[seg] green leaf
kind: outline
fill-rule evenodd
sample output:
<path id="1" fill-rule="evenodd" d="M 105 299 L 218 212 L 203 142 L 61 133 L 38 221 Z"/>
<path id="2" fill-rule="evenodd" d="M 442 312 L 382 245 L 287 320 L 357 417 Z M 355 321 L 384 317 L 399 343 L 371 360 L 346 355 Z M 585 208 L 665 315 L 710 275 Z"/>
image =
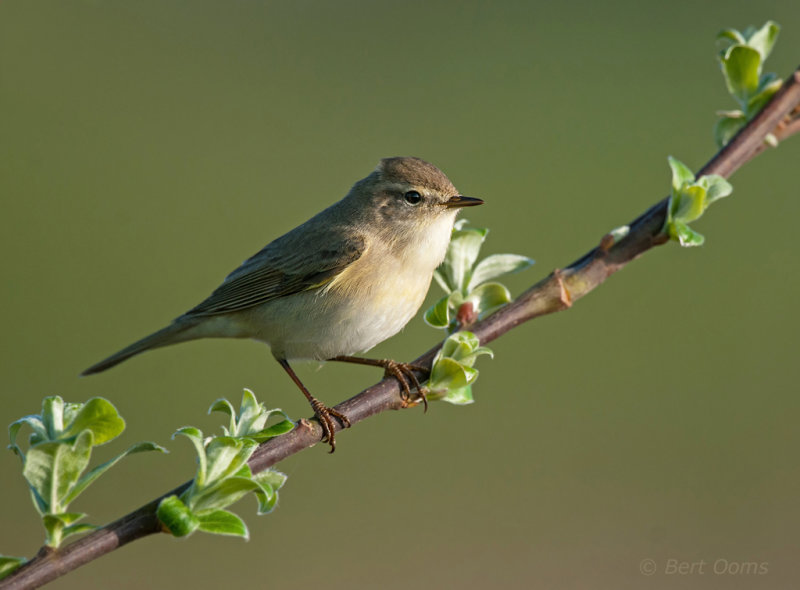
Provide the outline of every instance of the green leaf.
<path id="1" fill-rule="evenodd" d="M 701 177 L 700 181 L 706 189 L 705 202 L 705 208 L 707 209 L 712 203 L 721 198 L 728 196 L 732 193 L 733 189 L 732 185 L 722 177 L 718 175 L 708 175 Z"/>
<path id="2" fill-rule="evenodd" d="M 66 428 L 72 423 L 85 404 L 83 403 L 69 402 L 65 402 L 63 406 L 63 423 Z"/>
<path id="3" fill-rule="evenodd" d="M 701 246 L 705 240 L 704 236 L 693 230 L 682 221 L 675 221 L 671 228 L 671 237 L 679 242 L 681 246 L 688 247 Z"/>
<path id="4" fill-rule="evenodd" d="M 78 533 L 96 529 L 96 526 L 85 524 L 71 524 L 85 516 L 83 513 L 62 513 L 58 514 L 47 514 L 43 515 L 42 520 L 46 533 L 45 545 L 54 548 L 58 548 L 67 536 Z"/>
<path id="5" fill-rule="evenodd" d="M 693 182 L 695 179 L 695 175 L 684 163 L 669 155 L 668 160 L 672 173 L 672 181 L 673 193 L 679 194 L 684 184 Z"/>
<path id="6" fill-rule="evenodd" d="M 716 124 L 714 130 L 714 138 L 718 147 L 723 147 L 746 125 L 747 120 L 742 112 L 738 111 L 741 115 L 736 117 L 728 116 L 722 117 Z"/>
<path id="7" fill-rule="evenodd" d="M 275 507 L 277 503 L 278 495 L 269 485 L 265 484 L 254 491 L 258 502 L 258 509 L 257 514 L 260 515 L 269 514 Z"/>
<path id="8" fill-rule="evenodd" d="M 253 475 L 249 465 L 246 463 L 241 466 L 242 467 L 231 476 L 235 477 L 243 477 L 251 479 Z"/>
<path id="9" fill-rule="evenodd" d="M 173 495 L 161 500 L 156 513 L 159 520 L 170 533 L 176 537 L 181 537 L 189 535 L 197 529 L 199 525 L 199 519 L 177 496 Z"/>
<path id="10" fill-rule="evenodd" d="M 681 193 L 675 201 L 675 207 L 672 212 L 674 219 L 686 222 L 690 222 L 695 220 L 701 216 L 705 209 L 706 190 L 698 184 L 694 184 L 683 188 Z"/>
<path id="11" fill-rule="evenodd" d="M 268 484 L 276 491 L 282 488 L 289 477 L 281 472 L 274 469 L 267 469 L 256 474 L 252 478 L 262 484 Z"/>
<path id="12" fill-rule="evenodd" d="M 63 439 L 75 436 L 87 429 L 94 434 L 93 445 L 97 446 L 105 443 L 117 437 L 125 429 L 125 423 L 114 406 L 107 400 L 98 397 L 91 399 L 81 406 L 78 404 L 74 406 L 75 409 L 80 408 L 72 420 L 67 426 L 63 434 Z"/>
<path id="13" fill-rule="evenodd" d="M 460 351 L 465 350 L 471 350 L 470 345 L 472 342 L 470 335 L 477 340 L 477 338 L 470 332 L 460 331 L 450 336 L 445 340 L 440 350 L 435 357 L 434 364 L 438 359 L 453 357 L 459 354 Z M 477 342 L 474 346 L 478 346 Z"/>
<path id="14" fill-rule="evenodd" d="M 55 440 L 59 438 L 63 430 L 63 409 L 64 405 L 63 400 L 60 396 L 50 396 L 43 399 L 43 404 L 41 417 L 46 433 L 43 440 Z"/>
<path id="15" fill-rule="evenodd" d="M 123 452 L 113 458 L 94 468 L 80 478 L 65 499 L 67 503 L 71 502 L 84 490 L 99 477 L 123 458 L 129 455 L 141 452 L 156 451 L 164 453 L 169 451 L 154 442 L 140 442 L 133 445 Z"/>
<path id="16" fill-rule="evenodd" d="M 0 580 L 8 576 L 22 565 L 27 562 L 27 559 L 23 557 L 17 557 L 0 555 Z"/>
<path id="17" fill-rule="evenodd" d="M 210 407 L 208 411 L 209 414 L 216 411 L 228 414 L 230 420 L 228 428 L 222 427 L 225 434 L 230 436 L 234 435 L 236 412 L 231 402 L 224 398 L 219 398 Z"/>
<path id="18" fill-rule="evenodd" d="M 471 228 L 460 230 L 454 230 L 451 239 L 442 267 L 451 291 L 459 290 L 465 294 L 470 277 L 471 271 L 487 234 L 488 230 L 481 228 Z"/>
<path id="19" fill-rule="evenodd" d="M 225 398 L 219 398 L 211 405 L 208 411 L 209 414 L 216 411 L 228 414 L 230 416 L 235 416 L 236 413 L 234 408 L 230 401 Z"/>
<path id="20" fill-rule="evenodd" d="M 279 409 L 266 410 L 264 404 L 257 401 L 252 391 L 245 389 L 243 395 L 238 416 L 230 401 L 223 398 L 216 401 L 209 410 L 209 414 L 213 411 L 220 411 L 226 413 L 230 416 L 230 428 L 223 428 L 226 435 L 233 437 L 247 437 L 257 441 L 262 442 L 291 430 L 295 426 L 286 413 Z M 268 428 L 264 426 L 273 415 L 283 416 L 284 420 Z"/>
<path id="21" fill-rule="evenodd" d="M 255 491 L 258 502 L 258 515 L 266 514 L 272 511 L 277 503 L 278 497 L 278 491 L 285 483 L 287 476 L 280 472 L 272 469 L 268 469 L 252 476 L 253 481 L 259 484 L 259 489 Z"/>
<path id="22" fill-rule="evenodd" d="M 484 283 L 468 294 L 467 300 L 473 303 L 475 311 L 481 316 L 485 315 L 486 313 L 506 304 L 511 301 L 511 294 L 505 286 L 499 283 L 492 282 L 490 283 Z"/>
<path id="23" fill-rule="evenodd" d="M 47 514 L 43 516 L 43 524 L 46 531 L 46 545 L 57 548 L 68 536 L 96 530 L 100 527 L 85 523 L 74 524 L 76 521 L 86 516 L 84 513 L 62 513 L 60 514 Z"/>
<path id="24" fill-rule="evenodd" d="M 50 514 L 43 515 L 43 521 L 47 522 L 56 521 L 65 526 L 71 525 L 86 516 L 86 513 L 70 512 L 62 512 L 64 513 Z"/>
<path id="25" fill-rule="evenodd" d="M 435 360 L 440 358 L 449 357 L 459 361 L 469 355 L 481 345 L 479 339 L 474 333 L 467 331 L 459 331 L 446 339 L 441 349 L 437 355 Z"/>
<path id="26" fill-rule="evenodd" d="M 10 443 L 8 448 L 10 449 L 22 458 L 24 458 L 24 455 L 21 449 L 16 443 L 16 438 L 20 429 L 23 424 L 26 424 L 31 427 L 35 434 L 37 434 L 39 438 L 46 439 L 46 430 L 40 416 L 36 415 L 28 415 L 16 421 L 9 425 L 9 435 Z"/>
<path id="27" fill-rule="evenodd" d="M 747 118 L 751 119 L 762 110 L 765 105 L 769 102 L 782 85 L 782 80 L 775 78 L 774 74 L 768 74 L 762 77 L 758 90 L 748 101 L 746 105 Z"/>
<path id="28" fill-rule="evenodd" d="M 64 508 L 62 504 L 70 489 L 76 483 L 88 464 L 91 452 L 93 435 L 91 431 L 83 430 L 72 445 L 59 442 L 45 442 L 31 447 L 28 452 L 23 470 L 23 475 L 32 489 L 40 496 L 46 507 L 42 512 L 57 513 L 62 512 Z"/>
<path id="29" fill-rule="evenodd" d="M 231 476 L 217 482 L 192 496 L 188 502 L 193 511 L 198 514 L 204 510 L 221 509 L 231 505 L 240 499 L 249 492 L 259 489 L 259 484 L 246 477 L 239 477 Z"/>
<path id="30" fill-rule="evenodd" d="M 440 299 L 424 313 L 424 321 L 429 325 L 435 328 L 446 328 L 450 324 L 449 301 L 449 295 L 443 297 Z"/>
<path id="31" fill-rule="evenodd" d="M 263 405 L 257 401 L 253 392 L 248 389 L 244 389 L 240 410 L 240 414 L 237 425 L 235 436 L 246 436 L 252 433 L 258 432 L 264 429 L 267 420 L 270 414 Z"/>
<path id="32" fill-rule="evenodd" d="M 457 388 L 464 387 L 469 384 L 466 370 L 470 367 L 465 367 L 457 361 L 451 358 L 441 358 L 434 364 L 428 384 L 428 388 L 435 393 L 442 393 L 452 388 Z"/>
<path id="33" fill-rule="evenodd" d="M 755 93 L 758 87 L 761 65 L 761 55 L 756 49 L 743 45 L 734 45 L 727 50 L 722 60 L 723 71 L 729 92 L 744 105 L 751 95 Z"/>
<path id="34" fill-rule="evenodd" d="M 478 347 L 469 354 L 460 360 L 461 364 L 470 367 L 474 365 L 475 361 L 479 356 L 486 355 L 490 358 L 494 358 L 494 354 L 492 350 L 487 347 Z"/>
<path id="35" fill-rule="evenodd" d="M 255 493 L 258 503 L 258 515 L 269 514 L 276 506 L 278 497 L 277 489 L 272 486 L 269 478 L 263 477 L 263 474 L 270 474 L 268 470 L 255 475 L 253 478 L 259 485 L 259 489 Z"/>
<path id="36" fill-rule="evenodd" d="M 221 436 L 212 438 L 205 449 L 208 463 L 207 484 L 213 483 L 231 475 L 238 471 L 246 462 L 257 447 L 257 443 L 251 439 Z"/>
<path id="37" fill-rule="evenodd" d="M 519 272 L 533 265 L 535 261 L 527 257 L 514 254 L 496 254 L 487 257 L 480 261 L 475 267 L 467 287 L 468 293 L 481 284 L 504 275 Z"/>
<path id="38" fill-rule="evenodd" d="M 178 435 L 186 436 L 191 441 L 195 448 L 198 458 L 198 470 L 194 482 L 197 486 L 203 487 L 206 482 L 208 465 L 202 431 L 193 427 L 182 427 L 173 435 L 173 439 Z"/>
<path id="39" fill-rule="evenodd" d="M 783 83 L 773 72 L 762 75 L 762 66 L 774 47 L 780 28 L 775 22 L 769 21 L 759 29 L 748 27 L 743 33 L 733 30 L 724 31 L 719 36 L 732 44 L 719 56 L 728 89 L 741 105 L 744 117 L 748 121 L 752 120 L 772 98 Z M 715 139 L 720 146 L 725 145 L 744 124 L 737 121 L 738 113 L 720 113 L 726 118 L 716 124 L 715 131 Z M 778 145 L 774 135 L 770 134 L 764 141 L 769 145 Z"/>
<path id="40" fill-rule="evenodd" d="M 762 75 L 759 81 L 759 85 L 757 91 L 761 92 L 768 89 L 772 89 L 773 92 L 778 90 L 782 86 L 783 80 L 779 78 L 776 74 L 772 72 Z"/>
<path id="41" fill-rule="evenodd" d="M 94 437 L 93 442 L 95 446 L 106 442 L 117 436 L 124 428 L 124 422 L 112 404 L 103 398 L 94 398 L 85 403 L 65 403 L 60 396 L 50 396 L 43 399 L 42 414 L 25 416 L 9 426 L 10 448 L 23 458 L 23 453 L 16 443 L 16 438 L 22 425 L 27 424 L 33 431 L 28 442 L 30 446 L 49 441 L 69 441 L 85 430 L 92 430 Z"/>
<path id="42" fill-rule="evenodd" d="M 777 40 L 778 35 L 780 31 L 780 26 L 773 21 L 767 21 L 761 28 L 753 33 L 747 40 L 746 44 L 760 53 L 762 64 L 770 54 Z"/>
<path id="43" fill-rule="evenodd" d="M 254 394 L 250 389 L 244 388 L 242 399 L 240 406 L 240 412 L 242 415 L 251 414 L 260 414 L 263 407 L 261 403 L 258 402 Z"/>
<path id="44" fill-rule="evenodd" d="M 205 532 L 224 535 L 237 536 L 247 539 L 249 538 L 249 532 L 244 522 L 236 515 L 228 511 L 222 510 L 213 510 L 198 515 L 199 529 Z"/>
<path id="45" fill-rule="evenodd" d="M 269 427 L 257 432 L 246 435 L 250 438 L 260 443 L 293 430 L 295 423 L 288 419 L 285 419 Z"/>
<path id="46" fill-rule="evenodd" d="M 678 190 L 674 188 L 679 181 L 679 176 L 686 176 L 681 172 L 676 173 L 676 160 L 670 157 L 670 165 L 673 169 L 673 191 L 669 199 L 667 216 L 664 229 L 671 239 L 678 241 L 682 246 L 698 246 L 703 244 L 704 237 L 690 228 L 688 223 L 700 217 L 712 202 L 731 194 L 733 188 L 725 179 L 718 175 L 706 175 L 691 183 L 682 180 Z"/>
<path id="47" fill-rule="evenodd" d="M 470 384 L 464 387 L 450 389 L 440 400 L 456 405 L 466 405 L 474 403 L 474 399 L 472 393 L 472 388 Z"/>
<path id="48" fill-rule="evenodd" d="M 726 40 L 731 42 L 734 44 L 746 44 L 746 40 L 741 34 L 738 30 L 731 28 L 722 30 L 717 36 L 717 40 Z"/>
<path id="49" fill-rule="evenodd" d="M 451 403 L 458 404 L 473 403 L 472 393 L 469 387 L 478 377 L 478 371 L 472 367 L 477 357 L 485 354 L 492 355 L 491 349 L 479 346 L 479 339 L 472 333 L 465 330 L 452 335 L 446 340 L 434 359 L 430 377 L 427 386 L 429 393 L 429 399 L 442 399 Z"/>
<path id="50" fill-rule="evenodd" d="M 45 515 L 42 520 L 45 531 L 45 546 L 52 548 L 58 548 L 63 540 L 63 530 L 65 527 L 63 523 L 58 519 L 48 518 L 48 515 Z"/>
<path id="51" fill-rule="evenodd" d="M 464 372 L 464 376 L 468 386 L 474 383 L 477 379 L 479 374 L 478 370 L 472 367 L 462 364 L 462 368 Z"/>

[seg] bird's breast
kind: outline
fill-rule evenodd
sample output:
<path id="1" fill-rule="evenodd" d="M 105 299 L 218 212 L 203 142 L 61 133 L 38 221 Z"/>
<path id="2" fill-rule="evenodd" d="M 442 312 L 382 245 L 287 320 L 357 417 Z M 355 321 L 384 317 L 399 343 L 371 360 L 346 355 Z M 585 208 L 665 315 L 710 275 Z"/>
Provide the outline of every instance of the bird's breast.
<path id="1" fill-rule="evenodd" d="M 269 343 L 276 357 L 290 359 L 327 359 L 342 355 L 353 355 L 367 350 L 397 333 L 412 319 L 423 303 L 431 281 L 433 271 L 444 258 L 453 222 L 445 220 L 441 227 L 430 228 L 415 240 L 408 240 L 405 244 L 382 241 L 376 238 L 368 239 L 366 248 L 361 256 L 325 285 L 319 288 L 277 299 L 252 310 L 254 323 L 260 327 L 252 337 Z"/>
<path id="2" fill-rule="evenodd" d="M 431 281 L 432 269 L 419 269 L 398 257 L 386 255 L 377 255 L 369 248 L 363 256 L 349 266 L 324 287 L 273 300 L 248 311 L 246 325 L 258 327 L 248 335 L 271 345 L 274 354 L 280 358 L 325 360 L 340 355 L 351 355 L 368 350 L 401 330 L 415 314 L 423 302 Z"/>

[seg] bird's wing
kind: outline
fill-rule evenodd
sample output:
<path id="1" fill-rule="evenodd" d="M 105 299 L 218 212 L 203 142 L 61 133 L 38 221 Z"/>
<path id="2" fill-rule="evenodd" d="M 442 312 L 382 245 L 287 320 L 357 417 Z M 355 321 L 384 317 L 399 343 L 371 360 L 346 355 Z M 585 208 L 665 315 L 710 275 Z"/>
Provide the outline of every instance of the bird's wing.
<path id="1" fill-rule="evenodd" d="M 205 300 L 183 315 L 191 317 L 216 315 L 246 309 L 272 300 L 319 287 L 330 281 L 362 255 L 366 247 L 364 237 L 348 232 L 333 229 L 312 234 L 297 235 L 291 232 L 269 244 L 231 273 L 219 287 Z"/>

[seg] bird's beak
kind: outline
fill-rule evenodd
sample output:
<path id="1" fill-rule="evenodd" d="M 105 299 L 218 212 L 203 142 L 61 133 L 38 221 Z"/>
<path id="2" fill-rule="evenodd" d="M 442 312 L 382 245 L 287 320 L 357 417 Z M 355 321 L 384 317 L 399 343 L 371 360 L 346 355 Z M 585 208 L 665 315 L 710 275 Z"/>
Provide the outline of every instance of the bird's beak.
<path id="1" fill-rule="evenodd" d="M 453 196 L 447 201 L 442 204 L 448 208 L 457 208 L 480 205 L 484 203 L 482 199 L 463 196 Z"/>

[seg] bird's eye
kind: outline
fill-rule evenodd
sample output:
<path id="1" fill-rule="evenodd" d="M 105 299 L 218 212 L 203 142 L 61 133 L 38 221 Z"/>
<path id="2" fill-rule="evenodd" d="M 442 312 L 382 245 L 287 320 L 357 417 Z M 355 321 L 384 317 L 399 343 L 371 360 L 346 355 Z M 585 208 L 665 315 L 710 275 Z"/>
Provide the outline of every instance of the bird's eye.
<path id="1" fill-rule="evenodd" d="M 403 196 L 404 200 L 411 205 L 415 205 L 419 204 L 422 200 L 421 194 L 417 191 L 407 191 Z"/>

